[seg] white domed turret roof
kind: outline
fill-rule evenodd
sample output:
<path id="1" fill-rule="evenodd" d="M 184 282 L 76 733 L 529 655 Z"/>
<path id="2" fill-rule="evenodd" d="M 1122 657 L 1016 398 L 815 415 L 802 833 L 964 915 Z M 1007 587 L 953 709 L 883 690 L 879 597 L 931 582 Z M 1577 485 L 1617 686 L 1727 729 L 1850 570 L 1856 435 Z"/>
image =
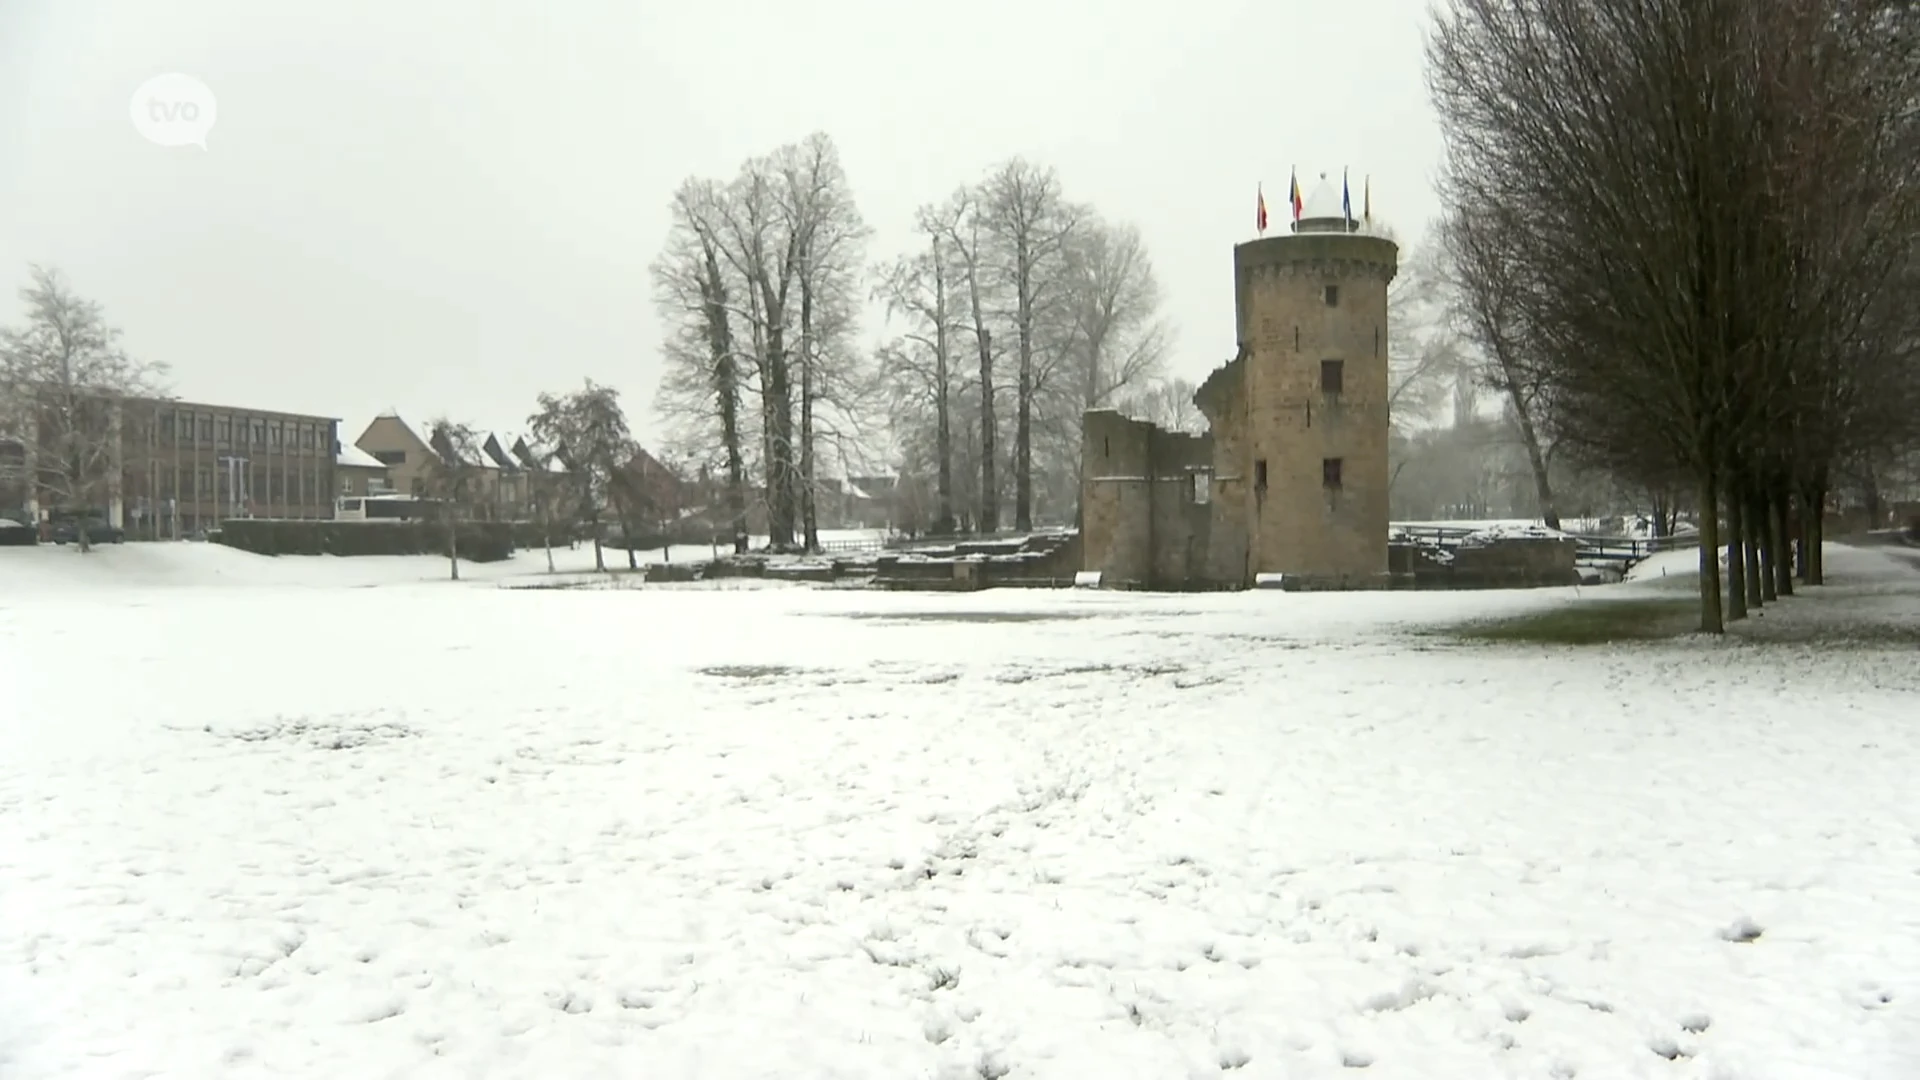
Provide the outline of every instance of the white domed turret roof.
<path id="1" fill-rule="evenodd" d="M 1338 219 L 1344 216 L 1340 193 L 1323 172 L 1309 195 L 1303 201 L 1302 219 L 1329 218 Z"/>

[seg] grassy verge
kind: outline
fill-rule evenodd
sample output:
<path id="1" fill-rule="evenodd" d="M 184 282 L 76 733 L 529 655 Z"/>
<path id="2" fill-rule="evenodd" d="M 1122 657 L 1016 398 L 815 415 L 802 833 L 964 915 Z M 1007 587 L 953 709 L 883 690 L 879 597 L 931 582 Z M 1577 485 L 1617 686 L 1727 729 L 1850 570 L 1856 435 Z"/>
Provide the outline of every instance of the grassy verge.
<path id="1" fill-rule="evenodd" d="M 1500 619 L 1477 621 L 1435 631 L 1436 635 L 1471 643 L 1533 644 L 1575 646 L 1669 639 L 1695 631 L 1698 627 L 1698 600 L 1691 597 L 1656 597 L 1652 598 L 1585 600 L 1547 610 Z"/>

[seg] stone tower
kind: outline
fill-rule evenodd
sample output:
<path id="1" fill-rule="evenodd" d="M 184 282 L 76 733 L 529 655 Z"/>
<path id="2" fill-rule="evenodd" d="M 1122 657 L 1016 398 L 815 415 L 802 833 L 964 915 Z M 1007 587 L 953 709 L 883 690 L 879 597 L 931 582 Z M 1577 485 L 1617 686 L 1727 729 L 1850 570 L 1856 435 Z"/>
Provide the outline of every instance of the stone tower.
<path id="1" fill-rule="evenodd" d="M 1217 498 L 1208 559 L 1218 577 L 1251 585 L 1262 575 L 1279 574 L 1329 586 L 1366 587 L 1388 572 L 1389 390 L 1387 289 L 1397 270 L 1397 245 L 1351 217 L 1346 198 L 1323 175 L 1289 233 L 1238 244 L 1234 254 L 1239 355 L 1204 385 L 1195 399 L 1212 424 Z"/>

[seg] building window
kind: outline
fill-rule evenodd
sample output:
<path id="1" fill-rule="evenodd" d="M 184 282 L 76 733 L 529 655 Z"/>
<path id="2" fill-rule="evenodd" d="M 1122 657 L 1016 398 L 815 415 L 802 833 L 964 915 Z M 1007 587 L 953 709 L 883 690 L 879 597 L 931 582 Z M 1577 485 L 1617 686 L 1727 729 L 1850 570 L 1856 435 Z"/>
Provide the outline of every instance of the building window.
<path id="1" fill-rule="evenodd" d="M 1265 489 L 1268 485 L 1268 463 L 1264 458 L 1255 461 L 1254 476 L 1254 484 L 1257 489 Z"/>
<path id="2" fill-rule="evenodd" d="M 310 452 L 316 448 L 316 437 L 314 427 L 310 425 L 301 425 L 302 448 Z"/>
<path id="3" fill-rule="evenodd" d="M 175 416 L 168 412 L 160 417 L 158 428 L 160 433 L 169 441 L 173 440 L 175 428 Z"/>
<path id="4" fill-rule="evenodd" d="M 1342 486 L 1342 469 L 1343 459 L 1337 458 L 1323 459 L 1323 486 L 1330 490 L 1339 490 Z"/>
<path id="5" fill-rule="evenodd" d="M 1323 295 L 1325 305 L 1329 307 L 1337 307 L 1339 303 L 1339 287 L 1336 285 L 1325 285 Z"/>
<path id="6" fill-rule="evenodd" d="M 1377 358 L 1380 354 L 1380 328 L 1376 325 L 1373 334 L 1373 355 Z"/>
<path id="7" fill-rule="evenodd" d="M 344 495 L 348 495 L 352 494 L 353 488 L 352 477 L 343 473 L 340 478 L 340 493 Z"/>
<path id="8" fill-rule="evenodd" d="M 265 446 L 267 441 L 266 436 L 266 424 L 264 420 L 253 420 L 252 425 L 252 441 L 254 445 Z"/>
<path id="9" fill-rule="evenodd" d="M 1191 475 L 1192 486 L 1191 493 L 1191 498 L 1194 503 L 1204 505 L 1210 503 L 1212 476 L 1211 470 L 1195 470 Z"/>
<path id="10" fill-rule="evenodd" d="M 211 416 L 201 415 L 198 422 L 199 440 L 202 444 L 211 444 L 214 440 L 214 423 Z"/>
<path id="11" fill-rule="evenodd" d="M 1103 456 L 1110 458 L 1111 454 L 1110 437 L 1103 437 Z M 387 461 L 385 457 L 376 456 L 385 464 L 399 464 L 404 462 L 404 453 L 400 453 L 400 461 Z"/>
<path id="12" fill-rule="evenodd" d="M 1297 324 L 1294 328 L 1294 347 L 1297 352 L 1301 347 L 1301 338 L 1300 329 Z"/>
<path id="13" fill-rule="evenodd" d="M 220 444 L 230 443 L 232 439 L 232 429 L 231 418 L 223 416 L 216 419 L 217 440 Z"/>
<path id="14" fill-rule="evenodd" d="M 212 475 L 211 469 L 207 467 L 199 467 L 196 471 L 196 486 L 195 491 L 198 496 L 205 496 L 213 490 Z"/>
<path id="15" fill-rule="evenodd" d="M 1330 395 L 1337 395 L 1343 393 L 1344 371 L 1343 361 L 1335 359 L 1321 361 L 1321 389 L 1323 393 Z"/>

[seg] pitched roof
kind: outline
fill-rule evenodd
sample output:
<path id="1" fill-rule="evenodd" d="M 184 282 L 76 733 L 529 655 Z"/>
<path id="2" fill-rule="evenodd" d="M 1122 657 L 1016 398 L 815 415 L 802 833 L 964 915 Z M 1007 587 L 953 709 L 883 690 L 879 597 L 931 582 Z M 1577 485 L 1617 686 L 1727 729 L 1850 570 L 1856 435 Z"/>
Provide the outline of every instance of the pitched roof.
<path id="1" fill-rule="evenodd" d="M 377 469 L 386 468 L 383 463 L 358 447 L 341 441 L 336 454 L 336 465 L 344 467 Z"/>

